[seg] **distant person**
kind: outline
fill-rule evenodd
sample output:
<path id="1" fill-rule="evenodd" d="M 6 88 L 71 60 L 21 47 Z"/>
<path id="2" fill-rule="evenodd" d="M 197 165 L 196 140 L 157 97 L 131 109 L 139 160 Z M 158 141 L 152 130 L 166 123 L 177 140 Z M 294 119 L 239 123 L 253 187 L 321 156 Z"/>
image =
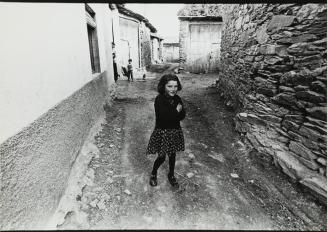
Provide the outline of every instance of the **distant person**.
<path id="1" fill-rule="evenodd" d="M 113 63 L 114 77 L 114 81 L 117 82 L 118 78 L 120 75 L 118 73 L 117 69 L 116 56 L 114 52 L 113 55 Z"/>
<path id="2" fill-rule="evenodd" d="M 130 81 L 130 79 L 133 83 L 133 72 L 132 59 L 130 59 L 129 58 L 127 67 L 128 81 Z"/>
<path id="3" fill-rule="evenodd" d="M 181 84 L 177 76 L 173 74 L 167 74 L 162 76 L 158 84 L 157 89 L 159 93 L 155 99 L 154 105 L 156 118 L 155 127 L 150 137 L 146 153 L 149 154 L 158 154 L 157 158 L 154 163 L 150 178 L 150 186 L 157 186 L 157 170 L 164 162 L 167 154 L 169 158 L 169 168 L 168 179 L 170 184 L 174 187 L 180 187 L 174 175 L 176 152 L 185 150 L 184 137 L 182 129 L 179 122 L 184 119 L 186 114 L 181 98 L 176 93 L 182 89 Z"/>

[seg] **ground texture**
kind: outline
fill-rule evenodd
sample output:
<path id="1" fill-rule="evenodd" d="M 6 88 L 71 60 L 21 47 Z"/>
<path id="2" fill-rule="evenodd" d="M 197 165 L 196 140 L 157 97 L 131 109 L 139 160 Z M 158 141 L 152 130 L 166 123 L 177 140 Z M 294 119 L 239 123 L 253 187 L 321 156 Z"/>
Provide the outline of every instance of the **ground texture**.
<path id="1" fill-rule="evenodd" d="M 199 75 L 184 73 L 178 74 L 184 88 L 179 94 L 184 101 L 187 116 L 182 122 L 185 139 L 185 151 L 177 154 L 176 163 L 176 176 L 180 184 L 179 190 L 172 188 L 167 180 L 168 162 L 164 163 L 158 171 L 158 187 L 149 186 L 149 177 L 155 157 L 145 155 L 146 147 L 155 123 L 154 102 L 158 80 L 162 73 L 170 71 L 177 66 L 171 65 L 157 65 L 149 72 L 145 81 L 139 79 L 131 82 L 121 78 L 117 83 L 117 95 L 112 105 L 105 108 L 106 115 L 100 130 L 95 136 L 94 145 L 98 148 L 99 154 L 91 159 L 86 174 L 89 181 L 76 198 L 77 210 L 86 215 L 83 222 L 77 218 L 78 212 L 71 212 L 67 214 L 64 221 L 58 228 L 63 229 L 248 229 L 275 230 L 326 230 L 327 212 L 326 206 L 322 205 L 304 189 L 292 182 L 279 170 L 274 166 L 272 160 L 267 156 L 258 155 L 256 152 L 246 149 L 233 128 L 233 117 L 235 113 L 225 107 L 218 91 L 214 86 L 215 75 Z"/>

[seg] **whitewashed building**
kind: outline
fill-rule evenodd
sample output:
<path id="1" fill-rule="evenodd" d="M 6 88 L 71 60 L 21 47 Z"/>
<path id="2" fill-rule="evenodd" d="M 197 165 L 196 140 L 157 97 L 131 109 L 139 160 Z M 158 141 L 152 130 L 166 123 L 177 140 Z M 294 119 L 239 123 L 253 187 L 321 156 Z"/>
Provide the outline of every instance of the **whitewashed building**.
<path id="1" fill-rule="evenodd" d="M 0 26 L 3 31 L 0 38 L 0 145 L 1 162 L 0 229 L 5 230 L 16 229 L 43 229 L 55 211 L 66 188 L 71 168 L 91 127 L 103 111 L 104 106 L 109 105 L 115 90 L 112 53 L 116 52 L 121 65 L 126 64 L 128 51 L 136 68 L 142 67 L 141 62 L 140 46 L 142 42 L 139 38 L 139 25 L 149 29 L 148 34 L 157 30 L 143 17 L 138 15 L 139 20 L 135 22 L 135 16 L 127 16 L 122 7 L 117 8 L 114 4 L 54 3 L 20 3 L 0 2 Z M 150 34 L 148 40 L 150 46 Z M 127 39 L 129 44 L 124 43 Z"/>
<path id="2" fill-rule="evenodd" d="M 121 67 L 126 67 L 129 59 L 132 59 L 132 63 L 133 67 L 134 77 L 142 77 L 145 72 L 147 67 L 153 62 L 153 52 L 151 42 L 151 33 L 156 33 L 157 30 L 146 18 L 139 14 L 132 11 L 121 4 L 110 4 L 111 8 L 114 13 L 114 24 L 113 28 L 114 32 L 114 36 L 113 40 L 115 44 L 116 53 L 119 67 L 118 68 L 121 75 Z"/>

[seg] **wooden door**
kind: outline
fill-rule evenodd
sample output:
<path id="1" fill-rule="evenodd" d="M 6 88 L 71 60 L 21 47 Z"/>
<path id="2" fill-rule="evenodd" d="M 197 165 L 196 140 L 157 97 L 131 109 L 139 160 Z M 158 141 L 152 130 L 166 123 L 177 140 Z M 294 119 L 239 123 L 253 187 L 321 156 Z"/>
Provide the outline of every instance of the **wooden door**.
<path id="1" fill-rule="evenodd" d="M 190 39 L 188 52 L 187 59 L 187 64 L 188 68 L 191 72 L 198 73 L 205 73 L 213 71 L 217 69 L 218 64 L 220 57 L 220 38 L 221 34 L 220 32 L 221 28 L 220 24 L 215 24 L 206 23 L 202 24 L 190 24 L 189 30 L 190 34 Z"/>

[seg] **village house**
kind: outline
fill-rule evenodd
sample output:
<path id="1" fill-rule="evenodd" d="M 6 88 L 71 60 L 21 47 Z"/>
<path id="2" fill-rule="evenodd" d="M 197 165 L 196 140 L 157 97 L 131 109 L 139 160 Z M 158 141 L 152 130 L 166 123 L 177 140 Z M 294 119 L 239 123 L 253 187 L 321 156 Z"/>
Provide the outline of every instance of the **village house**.
<path id="1" fill-rule="evenodd" d="M 167 37 L 169 38 L 165 38 L 163 42 L 163 58 L 164 62 L 173 63 L 178 63 L 179 61 L 179 38 L 177 37 Z"/>
<path id="2" fill-rule="evenodd" d="M 212 15 L 207 13 L 203 14 L 192 14 L 192 11 L 187 10 L 188 6 L 187 6 L 178 12 L 178 18 L 180 22 L 179 44 L 180 62 L 181 67 L 188 71 L 195 73 L 201 73 L 216 72 L 219 66 L 220 54 L 221 34 L 223 26 L 222 17 L 218 15 Z"/>
<path id="3" fill-rule="evenodd" d="M 113 40 L 115 45 L 116 51 L 116 55 L 118 62 L 119 67 L 118 69 L 121 74 L 122 70 L 121 67 L 126 67 L 129 59 L 132 59 L 132 63 L 134 70 L 134 76 L 139 77 L 145 75 L 146 68 L 155 61 L 152 59 L 154 52 L 152 49 L 152 44 L 151 33 L 156 33 L 157 29 L 143 16 L 128 9 L 122 4 L 110 4 L 110 6 L 113 11 L 115 16 L 113 28 L 114 28 L 114 36 Z M 155 54 L 158 53 L 156 49 Z"/>
<path id="4" fill-rule="evenodd" d="M 116 52 L 120 67 L 126 65 L 128 58 L 132 58 L 134 67 L 140 69 L 151 64 L 150 32 L 156 33 L 156 29 L 142 16 L 129 11 L 121 5 L 70 3 L 4 3 L 0 4 L 0 25 L 7 30 L 1 37 L 0 52 L 0 137 L 1 171 L 0 228 L 5 230 L 12 229 L 43 229 L 53 214 L 66 188 L 71 168 L 91 127 L 103 112 L 103 107 L 109 107 L 115 92 L 115 84 L 113 74 L 113 62 L 112 53 Z M 140 38 L 141 33 L 148 35 Z"/>

